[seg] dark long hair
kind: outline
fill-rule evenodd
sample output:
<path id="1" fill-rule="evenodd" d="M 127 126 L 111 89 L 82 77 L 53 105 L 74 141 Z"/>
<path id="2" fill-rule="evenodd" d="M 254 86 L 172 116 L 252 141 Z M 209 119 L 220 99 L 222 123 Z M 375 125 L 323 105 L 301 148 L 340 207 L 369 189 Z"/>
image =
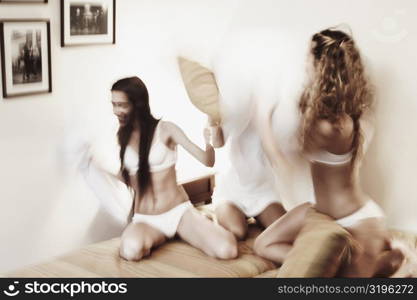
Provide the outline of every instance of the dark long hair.
<path id="1" fill-rule="evenodd" d="M 301 98 L 299 107 L 303 116 L 301 139 L 302 144 L 305 146 L 306 140 L 316 120 L 320 118 L 327 118 L 333 122 L 337 122 L 342 114 L 347 114 L 352 118 L 354 125 L 354 135 L 352 145 L 353 156 L 352 163 L 353 165 L 358 154 L 361 154 L 362 141 L 362 137 L 359 120 L 363 113 L 371 108 L 373 103 L 373 89 L 365 73 L 360 54 L 351 36 L 342 31 L 329 28 L 313 35 L 312 40 L 315 43 L 311 50 L 313 56 L 314 76 L 307 85 Z"/>
<path id="2" fill-rule="evenodd" d="M 128 116 L 126 125 L 120 127 L 117 134 L 120 147 L 120 151 L 119 155 L 121 164 L 120 169 L 124 180 L 127 185 L 131 187 L 130 177 L 128 172 L 124 165 L 124 157 L 127 145 L 129 141 L 135 125 L 135 122 L 139 127 L 140 136 L 139 145 L 139 161 L 138 170 L 136 174 L 139 197 L 141 200 L 147 189 L 151 187 L 152 183 L 150 177 L 149 154 L 151 145 L 155 130 L 159 120 L 154 118 L 151 113 L 149 103 L 149 98 L 148 91 L 144 83 L 137 77 L 130 77 L 121 79 L 114 83 L 110 91 L 120 91 L 125 93 L 132 109 L 129 116 Z"/>

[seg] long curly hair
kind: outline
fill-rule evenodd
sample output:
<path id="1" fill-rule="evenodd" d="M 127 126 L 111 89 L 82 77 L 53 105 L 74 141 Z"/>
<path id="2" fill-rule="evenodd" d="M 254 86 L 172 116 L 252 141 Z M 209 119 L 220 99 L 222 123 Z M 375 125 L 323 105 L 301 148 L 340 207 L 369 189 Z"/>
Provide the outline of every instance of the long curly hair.
<path id="1" fill-rule="evenodd" d="M 352 145 L 352 165 L 360 153 L 363 142 L 360 126 L 360 118 L 365 111 L 371 108 L 373 101 L 373 90 L 365 74 L 363 65 L 360 54 L 351 36 L 342 31 L 329 28 L 313 35 L 312 40 L 311 52 L 313 59 L 313 75 L 309 80 L 300 100 L 299 107 L 302 114 L 302 119 L 300 137 L 304 151 L 308 143 L 307 139 L 314 128 L 315 122 L 319 119 L 327 119 L 333 123 L 337 123 L 344 114 L 348 115 L 353 119 L 354 131 Z"/>

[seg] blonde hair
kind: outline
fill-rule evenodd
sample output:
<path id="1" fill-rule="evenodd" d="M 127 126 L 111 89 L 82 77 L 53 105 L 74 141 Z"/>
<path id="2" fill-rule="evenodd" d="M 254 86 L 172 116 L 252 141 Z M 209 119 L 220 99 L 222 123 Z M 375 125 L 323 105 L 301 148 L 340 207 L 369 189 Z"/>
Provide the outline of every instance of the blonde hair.
<path id="1" fill-rule="evenodd" d="M 351 36 L 339 30 L 327 29 L 313 35 L 311 53 L 313 56 L 313 64 L 314 74 L 308 83 L 300 99 L 299 107 L 302 114 L 302 120 L 300 136 L 302 145 L 305 150 L 306 146 L 306 140 L 318 119 L 326 118 L 333 122 L 338 122 L 340 117 L 344 114 L 348 115 L 352 118 L 354 126 L 354 132 L 352 145 L 353 163 L 356 158 L 358 153 L 361 153 L 362 139 L 359 120 L 364 111 L 370 108 L 373 102 L 373 91 L 365 75 L 364 69 L 360 55 Z"/>

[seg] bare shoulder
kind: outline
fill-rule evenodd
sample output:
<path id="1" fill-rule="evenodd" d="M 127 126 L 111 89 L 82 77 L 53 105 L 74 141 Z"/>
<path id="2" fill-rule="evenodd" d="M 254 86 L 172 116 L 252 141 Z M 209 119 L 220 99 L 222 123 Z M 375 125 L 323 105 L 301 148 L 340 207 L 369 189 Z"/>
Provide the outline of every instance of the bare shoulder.
<path id="1" fill-rule="evenodd" d="M 161 122 L 160 127 L 160 135 L 161 139 L 165 142 L 165 144 L 169 145 L 178 140 L 178 138 L 182 133 L 182 132 L 181 128 L 176 125 L 175 123 L 168 121 L 159 121 Z"/>
<path id="2" fill-rule="evenodd" d="M 161 124 L 160 125 L 161 132 L 165 133 L 166 134 L 172 134 L 178 131 L 181 131 L 181 129 L 174 123 L 170 121 L 160 121 Z"/>

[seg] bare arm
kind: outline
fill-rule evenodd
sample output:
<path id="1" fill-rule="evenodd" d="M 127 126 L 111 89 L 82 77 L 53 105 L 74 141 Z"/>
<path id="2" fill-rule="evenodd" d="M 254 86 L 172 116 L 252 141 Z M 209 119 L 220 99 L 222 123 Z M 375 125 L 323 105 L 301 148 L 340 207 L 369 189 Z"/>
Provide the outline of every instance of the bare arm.
<path id="1" fill-rule="evenodd" d="M 215 148 L 219 148 L 223 147 L 225 143 L 224 140 L 223 132 L 222 127 L 218 126 L 213 126 L 215 127 L 211 127 L 212 133 L 212 139 L 213 147 Z"/>
<path id="2" fill-rule="evenodd" d="M 205 127 L 204 134 L 206 145 L 205 151 L 203 150 L 191 141 L 178 126 L 170 122 L 165 122 L 166 128 L 175 144 L 181 145 L 183 148 L 198 160 L 205 165 L 209 167 L 213 167 L 215 160 L 215 153 L 213 147 L 209 142 L 210 138 L 210 133 L 207 127 L 206 129 Z"/>
<path id="3" fill-rule="evenodd" d="M 373 113 L 369 109 L 362 114 L 362 115 L 360 119 L 360 125 L 361 131 L 363 135 L 363 146 L 362 150 L 365 154 L 371 142 L 374 135 L 374 128 L 375 118 Z"/>
<path id="4" fill-rule="evenodd" d="M 213 147 L 215 148 L 219 148 L 223 147 L 225 143 L 224 139 L 223 130 L 220 124 L 219 123 L 214 121 L 209 117 L 208 119 L 208 123 L 211 131 L 212 141 Z"/>

